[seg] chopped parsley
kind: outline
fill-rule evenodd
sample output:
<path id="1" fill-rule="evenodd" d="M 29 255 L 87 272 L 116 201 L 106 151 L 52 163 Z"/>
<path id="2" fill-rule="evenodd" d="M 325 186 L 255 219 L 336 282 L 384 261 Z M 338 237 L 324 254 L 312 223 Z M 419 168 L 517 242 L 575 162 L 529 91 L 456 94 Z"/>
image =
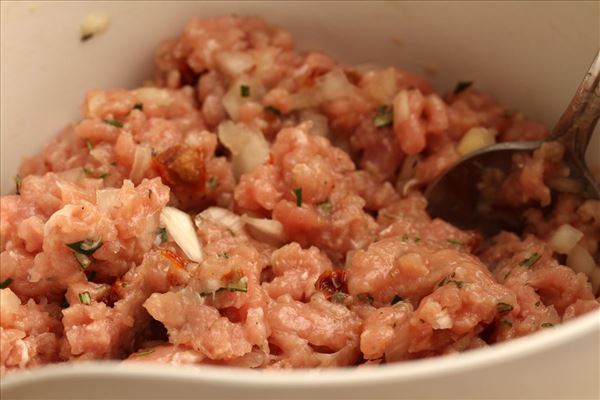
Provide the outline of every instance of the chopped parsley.
<path id="1" fill-rule="evenodd" d="M 143 103 L 139 102 L 135 104 L 133 108 L 137 110 L 143 111 L 144 108 Z"/>
<path id="2" fill-rule="evenodd" d="M 364 302 L 373 303 L 374 299 L 372 295 L 368 293 L 361 293 L 356 296 L 358 300 Z"/>
<path id="3" fill-rule="evenodd" d="M 207 183 L 209 188 L 216 188 L 219 186 L 219 182 L 217 178 L 215 176 L 211 176 L 208 181 L 208 183 Z"/>
<path id="4" fill-rule="evenodd" d="M 407 234 L 403 234 L 401 237 L 401 239 L 403 242 L 407 242 L 409 240 L 409 236 Z"/>
<path id="5" fill-rule="evenodd" d="M 89 139 L 86 139 L 85 142 L 85 144 L 88 150 L 91 151 L 93 149 L 93 145 Z"/>
<path id="6" fill-rule="evenodd" d="M 519 266 L 525 266 L 531 268 L 541 257 L 540 253 L 534 252 L 530 257 L 526 258 L 519 263 Z"/>
<path id="7" fill-rule="evenodd" d="M 82 270 L 86 270 L 91 264 L 92 262 L 90 258 L 87 255 L 78 253 L 73 253 L 74 256 L 76 260 L 80 266 Z"/>
<path id="8" fill-rule="evenodd" d="M 541 305 L 541 301 L 537 301 L 534 305 L 537 307 L 539 307 Z"/>
<path id="9" fill-rule="evenodd" d="M 81 303 L 86 305 L 90 305 L 92 300 L 91 297 L 90 293 L 86 291 L 86 292 L 79 293 L 79 295 L 78 296 Z"/>
<path id="10" fill-rule="evenodd" d="M 15 180 L 16 192 L 17 195 L 20 195 L 21 186 L 22 182 L 21 176 L 17 174 L 14 179 Z"/>
<path id="11" fill-rule="evenodd" d="M 470 81 L 459 81 L 455 87 L 455 88 L 453 92 L 456 95 L 466 90 L 472 86 L 474 82 Z"/>
<path id="12" fill-rule="evenodd" d="M 236 235 L 234 231 L 230 228 L 227 228 L 228 233 L 233 237 L 236 237 Z"/>
<path id="13" fill-rule="evenodd" d="M 394 296 L 391 301 L 392 306 L 393 305 L 399 302 L 402 302 L 403 300 L 403 298 L 402 297 L 398 295 L 394 295 Z"/>
<path id="14" fill-rule="evenodd" d="M 241 85 L 240 88 L 240 93 L 242 97 L 249 97 L 250 95 L 250 87 L 246 85 Z"/>
<path id="15" fill-rule="evenodd" d="M 164 243 L 168 240 L 168 236 L 167 231 L 165 227 L 162 227 L 158 229 L 157 234 L 160 239 L 160 244 Z"/>
<path id="16" fill-rule="evenodd" d="M 74 250 L 78 253 L 85 255 L 92 255 L 96 250 L 100 248 L 103 244 L 101 240 L 93 240 L 89 239 L 81 241 L 65 244 L 70 248 Z"/>
<path id="17" fill-rule="evenodd" d="M 247 278 L 244 277 L 238 281 L 229 283 L 225 286 L 218 289 L 212 292 L 200 292 L 200 296 L 204 297 L 215 294 L 219 292 L 225 291 L 234 292 L 240 292 L 247 293 Z"/>
<path id="18" fill-rule="evenodd" d="M 292 191 L 296 199 L 296 203 L 297 207 L 301 207 L 302 205 L 302 188 L 294 188 Z"/>
<path id="19" fill-rule="evenodd" d="M 332 203 L 328 200 L 322 202 L 317 204 L 317 208 L 322 212 L 325 214 L 331 214 L 332 212 L 333 207 Z"/>
<path id="20" fill-rule="evenodd" d="M 225 259 L 229 259 L 230 258 L 227 252 L 223 251 L 224 252 L 217 253 L 217 257 Z"/>
<path id="21" fill-rule="evenodd" d="M 501 302 L 497 304 L 497 309 L 500 314 L 504 314 L 509 312 L 513 310 L 513 305 L 506 303 Z"/>
<path id="22" fill-rule="evenodd" d="M 454 245 L 463 245 L 464 243 L 455 239 L 448 239 L 447 242 Z"/>
<path id="23" fill-rule="evenodd" d="M 82 170 L 87 177 L 98 179 L 104 179 L 111 175 L 107 172 L 101 173 L 97 176 L 96 177 L 96 173 L 90 169 L 86 167 L 82 167 Z"/>
<path id="24" fill-rule="evenodd" d="M 6 279 L 0 283 L 0 289 L 4 289 L 8 287 L 13 281 L 12 278 L 8 278 Z"/>
<path id="25" fill-rule="evenodd" d="M 343 303 L 347 297 L 347 296 L 345 293 L 341 292 L 335 292 L 332 297 L 332 301 L 338 303 Z"/>
<path id="26" fill-rule="evenodd" d="M 460 289 L 464 287 L 465 285 L 466 284 L 462 281 L 458 281 L 453 279 L 448 278 L 450 277 L 445 277 L 445 278 L 441 280 L 438 284 L 438 287 L 441 287 L 447 284 L 453 283 Z M 454 276 L 454 272 L 451 276 L 453 277 Z"/>
<path id="27" fill-rule="evenodd" d="M 155 350 L 154 349 L 150 349 L 148 350 L 142 351 L 135 353 L 134 352 L 134 356 L 138 356 L 139 357 L 148 355 L 154 353 Z"/>
<path id="28" fill-rule="evenodd" d="M 120 128 L 124 126 L 124 123 L 121 121 L 116 120 L 112 119 L 104 119 L 103 122 L 109 125 Z"/>
<path id="29" fill-rule="evenodd" d="M 398 219 L 398 216 L 395 215 L 384 211 L 379 213 L 381 214 L 380 215 L 391 220 L 395 220 Z"/>
<path id="30" fill-rule="evenodd" d="M 417 237 L 415 238 L 414 239 L 415 243 L 417 243 L 421 241 L 421 238 Z"/>
<path id="31" fill-rule="evenodd" d="M 392 124 L 393 120 L 393 110 L 391 106 L 384 105 L 378 108 L 374 117 L 373 118 L 373 123 L 376 128 L 380 128 L 388 126 Z"/>
<path id="32" fill-rule="evenodd" d="M 550 328 L 554 326 L 554 324 L 547 322 L 544 323 L 543 324 L 542 322 L 541 327 L 546 328 Z"/>
<path id="33" fill-rule="evenodd" d="M 503 324 L 509 326 L 507 327 L 512 327 L 512 325 L 513 325 L 511 321 L 506 319 L 502 319 L 499 321 Z"/>
<path id="34" fill-rule="evenodd" d="M 273 106 L 269 105 L 264 107 L 264 110 L 273 114 L 277 116 L 281 116 L 281 111 L 275 107 Z"/>

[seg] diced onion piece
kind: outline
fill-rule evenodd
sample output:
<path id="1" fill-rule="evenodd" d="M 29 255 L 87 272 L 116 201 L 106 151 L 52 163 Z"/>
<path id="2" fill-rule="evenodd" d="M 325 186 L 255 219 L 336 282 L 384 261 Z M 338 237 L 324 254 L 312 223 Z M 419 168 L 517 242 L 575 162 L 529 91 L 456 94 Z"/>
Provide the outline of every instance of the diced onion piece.
<path id="1" fill-rule="evenodd" d="M 1 303 L 0 312 L 0 317 L 3 322 L 7 322 L 12 319 L 14 315 L 18 310 L 18 309 L 21 304 L 19 297 L 9 288 L 0 289 L 0 305 Z"/>
<path id="2" fill-rule="evenodd" d="M 133 163 L 130 175 L 130 179 L 136 184 L 139 184 L 145 175 L 146 172 L 150 166 L 152 158 L 152 152 L 151 148 L 141 145 L 137 145 L 135 150 Z"/>
<path id="3" fill-rule="evenodd" d="M 112 188 L 108 189 L 102 189 L 96 191 L 96 203 L 99 209 L 104 212 L 118 205 L 120 200 L 119 197 L 119 189 Z"/>
<path id="4" fill-rule="evenodd" d="M 394 124 L 400 123 L 408 119 L 410 114 L 408 92 L 407 90 L 402 90 L 394 97 L 393 102 L 393 116 Z"/>
<path id="5" fill-rule="evenodd" d="M 269 145 L 260 131 L 251 128 L 241 123 L 234 123 L 230 121 L 225 121 L 220 124 L 218 128 L 218 137 L 221 143 L 231 151 L 232 155 L 232 169 L 237 179 L 243 174 L 252 170 L 257 166 L 265 161 L 269 154 Z"/>
<path id="6" fill-rule="evenodd" d="M 233 121 L 237 121 L 239 118 L 239 110 L 242 104 L 247 101 L 253 101 L 260 100 L 265 94 L 265 89 L 262 83 L 258 79 L 242 76 L 231 84 L 226 94 L 223 96 L 222 103 L 228 115 Z M 241 90 L 241 86 L 245 86 L 249 88 L 249 95 L 244 97 L 242 95 Z"/>
<path id="7" fill-rule="evenodd" d="M 106 102 L 106 94 L 102 91 L 93 91 L 87 96 L 89 96 L 87 100 L 84 104 L 84 113 L 87 118 L 100 118 L 100 112 L 102 107 Z"/>
<path id="8" fill-rule="evenodd" d="M 495 144 L 495 137 L 496 131 L 492 129 L 488 129 L 483 127 L 474 127 L 469 130 L 463 137 L 458 145 L 457 150 L 460 155 L 463 156 L 478 150 L 485 147 Z"/>
<path id="9" fill-rule="evenodd" d="M 85 39 L 96 34 L 103 32 L 107 29 L 110 23 L 110 19 L 108 15 L 104 14 L 88 14 L 84 19 L 81 25 L 81 37 Z"/>
<path id="10" fill-rule="evenodd" d="M 138 101 L 144 105 L 144 107 L 152 106 L 161 107 L 168 107 L 173 103 L 174 99 L 171 93 L 168 89 L 151 87 L 145 87 L 134 90 L 133 92 L 136 97 Z"/>
<path id="11" fill-rule="evenodd" d="M 581 183 L 573 179 L 566 177 L 554 177 L 546 181 L 547 186 L 551 189 L 559 192 L 566 193 L 579 194 L 583 191 L 583 187 Z"/>
<path id="12" fill-rule="evenodd" d="M 190 215 L 182 211 L 172 207 L 167 206 L 162 211 L 160 217 L 161 224 L 165 226 L 169 235 L 179 246 L 190 260 L 200 263 L 203 259 L 202 248 L 198 238 Z"/>
<path id="13" fill-rule="evenodd" d="M 595 262 L 593 258 L 590 254 L 583 246 L 579 245 L 575 245 L 572 250 L 568 254 L 566 263 L 570 268 L 576 272 L 582 272 L 590 277 L 596 266 Z"/>
<path id="14" fill-rule="evenodd" d="M 256 240 L 270 244 L 276 247 L 280 246 L 286 242 L 286 239 L 283 226 L 280 222 L 275 220 L 262 218 L 255 218 L 244 215 L 242 219 L 248 233 Z"/>
<path id="15" fill-rule="evenodd" d="M 299 116 L 300 122 L 311 121 L 313 122 L 313 124 L 309 131 L 310 134 L 314 135 L 327 137 L 329 134 L 329 130 L 328 119 L 323 115 L 313 110 L 309 109 L 306 109 L 301 111 Z"/>
<path id="16" fill-rule="evenodd" d="M 205 221 L 209 221 L 231 231 L 236 236 L 244 234 L 243 227 L 243 223 L 240 216 L 226 209 L 218 207 L 210 207 L 196 215 L 194 222 L 198 228 L 201 228 Z"/>
<path id="17" fill-rule="evenodd" d="M 367 82 L 363 89 L 368 96 L 380 105 L 390 104 L 397 90 L 396 83 L 396 73 L 395 68 L 391 67 L 384 70 L 375 71 L 371 71 L 365 74 L 363 80 Z"/>
<path id="18" fill-rule="evenodd" d="M 337 68 L 317 78 L 315 84 L 321 99 L 321 101 L 330 101 L 349 96 L 355 93 L 355 88 L 348 80 L 344 72 L 341 69 Z"/>
<path id="19" fill-rule="evenodd" d="M 584 235 L 583 233 L 569 224 L 563 224 L 555 231 L 550 239 L 549 244 L 552 249 L 558 253 L 563 254 L 569 254 L 571 251 Z"/>
<path id="20" fill-rule="evenodd" d="M 231 78 L 235 78 L 254 67 L 254 60 L 251 54 L 243 52 L 229 51 L 231 52 L 222 52 L 217 55 L 217 61 L 221 71 Z"/>

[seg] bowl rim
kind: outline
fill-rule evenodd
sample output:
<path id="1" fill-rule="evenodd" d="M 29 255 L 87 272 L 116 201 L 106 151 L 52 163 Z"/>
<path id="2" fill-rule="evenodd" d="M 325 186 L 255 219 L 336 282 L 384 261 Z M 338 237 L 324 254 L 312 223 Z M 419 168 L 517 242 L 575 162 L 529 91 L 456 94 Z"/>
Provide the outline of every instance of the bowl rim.
<path id="1" fill-rule="evenodd" d="M 14 390 L 21 386 L 68 377 L 73 378 L 123 378 L 168 380 L 178 382 L 193 380 L 197 383 L 208 382 L 212 384 L 234 384 L 246 387 L 263 387 L 267 385 L 272 387 L 311 386 L 333 386 L 341 384 L 353 386 L 378 383 L 393 379 L 395 383 L 450 374 L 456 374 L 529 356 L 578 339 L 587 335 L 600 335 L 600 308 L 553 328 L 537 332 L 533 334 L 483 348 L 475 349 L 459 355 L 452 355 L 388 364 L 374 368 L 351 368 L 276 370 L 255 370 L 204 365 L 193 365 L 179 366 L 166 364 L 157 369 L 155 363 L 135 362 L 124 363 L 112 361 L 53 364 L 21 372 L 16 372 L 2 378 L 0 385 L 3 391 Z"/>

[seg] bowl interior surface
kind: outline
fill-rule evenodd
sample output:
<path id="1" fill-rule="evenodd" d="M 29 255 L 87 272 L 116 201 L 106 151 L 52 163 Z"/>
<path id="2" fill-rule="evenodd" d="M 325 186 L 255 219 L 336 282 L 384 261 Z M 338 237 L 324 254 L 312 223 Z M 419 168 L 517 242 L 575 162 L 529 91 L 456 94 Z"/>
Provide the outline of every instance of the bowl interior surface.
<path id="1" fill-rule="evenodd" d="M 459 81 L 475 81 L 475 87 L 551 126 L 568 103 L 600 44 L 600 7 L 598 2 L 370 2 L 366 3 L 331 1 L 314 2 L 190 1 L 164 2 L 109 2 L 3 1 L 1 7 L 1 129 L 0 142 L 1 194 L 14 191 L 13 177 L 22 158 L 35 153 L 66 124 L 80 118 L 79 107 L 86 91 L 96 88 L 135 87 L 151 75 L 153 51 L 161 40 L 179 34 L 188 18 L 234 13 L 259 15 L 293 33 L 299 49 L 322 49 L 347 64 L 370 63 L 399 66 L 429 78 L 439 92 L 446 93 Z M 467 398 L 480 396 L 487 387 L 500 397 L 512 394 L 594 394 L 597 389 L 598 363 L 600 327 L 600 313 L 594 313 L 548 332 L 458 357 L 379 367 L 332 371 L 298 371 L 258 375 L 250 371 L 205 369 L 205 374 L 183 372 L 178 380 L 175 368 L 136 367 L 126 370 L 113 364 L 85 366 L 82 370 L 66 367 L 58 372 L 33 372 L 5 379 L 2 385 L 3 394 L 30 393 L 37 387 L 44 388 L 60 375 L 79 382 L 86 373 L 107 378 L 98 382 L 114 381 L 119 374 L 142 379 L 155 390 L 137 392 L 152 397 L 166 381 L 177 382 L 192 391 L 198 385 L 221 394 L 220 390 L 270 383 L 272 391 L 263 394 L 276 397 L 285 388 L 345 387 L 346 397 L 356 397 L 378 386 L 377 393 L 394 397 L 429 394 L 431 398 L 443 393 Z M 86 42 L 80 42 L 79 31 L 83 18 L 90 13 L 108 13 L 111 23 L 107 31 Z M 600 165 L 600 135 L 597 130 L 588 154 L 588 163 Z M 477 378 L 469 392 L 455 380 L 465 370 Z M 580 374 L 580 387 L 561 389 L 558 379 Z M 498 374 L 524 384 L 519 388 L 497 381 Z M 135 395 L 116 383 L 112 391 Z M 393 391 L 394 385 L 402 385 L 403 392 Z M 41 387 L 27 384 L 36 378 Z M 579 369 L 568 368 L 570 359 Z M 286 391 L 288 398 L 297 395 Z M 527 377 L 522 371 L 527 366 Z"/>

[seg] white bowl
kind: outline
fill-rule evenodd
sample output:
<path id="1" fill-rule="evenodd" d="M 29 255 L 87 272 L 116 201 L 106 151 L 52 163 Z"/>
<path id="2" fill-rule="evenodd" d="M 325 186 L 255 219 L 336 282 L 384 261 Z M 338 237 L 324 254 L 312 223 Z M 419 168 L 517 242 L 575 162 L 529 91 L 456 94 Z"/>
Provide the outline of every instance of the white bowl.
<path id="1" fill-rule="evenodd" d="M 500 100 L 552 126 L 568 102 L 599 46 L 599 3 L 385 2 L 353 3 L 337 2 L 56 2 L 1 2 L 1 191 L 7 193 L 13 189 L 13 177 L 22 156 L 34 153 L 65 124 L 79 117 L 78 108 L 86 91 L 93 88 L 130 87 L 140 84 L 151 71 L 152 50 L 161 39 L 179 33 L 188 17 L 231 13 L 260 15 L 294 33 L 299 48 L 321 48 L 347 63 L 373 62 L 402 66 L 412 71 L 438 70 L 430 79 L 439 90 L 447 91 L 459 80 L 474 80 L 477 88 L 492 94 Z M 600 312 L 595 312 L 555 328 L 520 339 L 460 355 L 373 367 L 331 370 L 264 372 L 205 367 L 175 367 L 140 364 L 94 363 L 52 366 L 7 376 L 1 382 L 1 398 L 224 398 L 437 398 L 600 398 Z M 79 25 L 88 13 L 110 14 L 110 26 L 106 32 L 83 44 L 79 39 Z M 600 136 L 596 133 L 587 162 L 600 162 Z"/>

